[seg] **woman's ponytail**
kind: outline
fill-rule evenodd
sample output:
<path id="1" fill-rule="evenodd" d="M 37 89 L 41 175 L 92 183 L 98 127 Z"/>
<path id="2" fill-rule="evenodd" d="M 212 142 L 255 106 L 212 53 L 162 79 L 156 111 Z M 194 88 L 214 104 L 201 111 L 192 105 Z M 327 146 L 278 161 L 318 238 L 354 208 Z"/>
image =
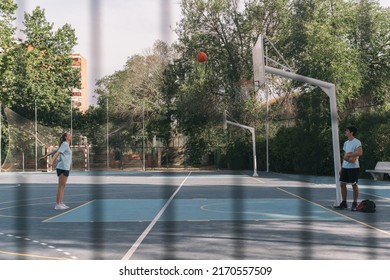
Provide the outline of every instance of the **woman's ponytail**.
<path id="1" fill-rule="evenodd" d="M 69 132 L 66 132 L 62 134 L 60 138 L 59 147 L 60 147 L 62 143 L 66 141 L 66 137 L 68 133 Z"/>

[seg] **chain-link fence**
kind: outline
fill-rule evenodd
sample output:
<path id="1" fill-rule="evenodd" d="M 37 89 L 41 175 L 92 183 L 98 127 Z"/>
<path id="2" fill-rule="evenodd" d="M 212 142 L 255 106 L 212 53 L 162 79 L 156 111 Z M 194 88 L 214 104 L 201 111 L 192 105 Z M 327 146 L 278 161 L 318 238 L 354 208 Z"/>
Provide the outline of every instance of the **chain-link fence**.
<path id="1" fill-rule="evenodd" d="M 154 137 L 149 141 L 145 141 L 145 146 L 133 145 L 125 145 L 124 147 L 106 146 L 107 141 L 97 144 L 89 142 L 84 133 L 77 130 L 72 130 L 72 141 L 71 146 L 73 154 L 72 161 L 72 170 L 94 170 L 117 169 L 122 170 L 133 169 L 168 168 L 179 168 L 185 166 L 185 157 L 184 148 L 186 140 L 183 136 L 174 136 L 170 142 Z M 7 171 L 46 171 L 50 170 L 48 164 L 49 159 L 45 156 L 58 148 L 59 140 L 60 135 L 68 129 L 57 127 L 52 128 L 41 125 L 37 122 L 24 118 L 18 114 L 11 110 L 6 108 L 5 113 L 6 121 L 8 125 L 8 146 L 6 151 L 4 151 L 4 161 L 2 166 L 2 170 Z"/>

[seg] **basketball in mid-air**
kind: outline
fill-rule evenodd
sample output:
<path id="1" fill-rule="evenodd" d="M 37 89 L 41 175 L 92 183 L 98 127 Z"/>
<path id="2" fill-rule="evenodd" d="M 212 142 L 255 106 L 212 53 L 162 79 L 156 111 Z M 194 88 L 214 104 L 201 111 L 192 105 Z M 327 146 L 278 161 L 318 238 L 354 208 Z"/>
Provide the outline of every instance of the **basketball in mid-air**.
<path id="1" fill-rule="evenodd" d="M 197 61 L 199 62 L 203 62 L 207 61 L 208 57 L 207 59 L 207 56 L 205 52 L 199 52 L 196 57 Z"/>

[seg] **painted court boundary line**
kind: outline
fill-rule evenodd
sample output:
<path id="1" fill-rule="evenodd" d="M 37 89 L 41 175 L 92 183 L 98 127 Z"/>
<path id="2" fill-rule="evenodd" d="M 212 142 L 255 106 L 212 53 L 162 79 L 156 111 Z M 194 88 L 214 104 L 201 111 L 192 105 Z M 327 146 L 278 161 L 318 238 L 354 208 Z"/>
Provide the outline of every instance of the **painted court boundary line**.
<path id="1" fill-rule="evenodd" d="M 138 238 L 136 241 L 128 251 L 122 258 L 121 260 L 129 260 L 138 248 L 157 222 L 168 207 L 176 195 L 190 176 L 192 172 L 190 172 L 181 183 L 177 190 L 176 190 L 162 208 L 159 212 L 144 231 Z"/>
<path id="2" fill-rule="evenodd" d="M 300 199 L 318 206 L 328 211 L 343 217 L 344 218 L 364 226 L 368 228 L 372 229 L 386 235 L 390 235 L 390 232 L 387 231 L 376 227 L 364 222 L 348 216 L 343 214 L 338 211 L 335 211 L 321 205 L 317 203 L 307 199 L 288 191 L 278 187 L 277 189 L 281 191 L 291 195 Z"/>
<path id="3" fill-rule="evenodd" d="M 80 208 L 84 207 L 86 205 L 91 203 L 95 201 L 96 200 L 92 200 L 79 206 L 75 208 L 69 210 L 65 212 L 63 212 L 59 214 L 49 218 L 41 222 L 49 222 L 49 221 L 61 216 L 65 215 L 71 212 L 75 211 Z"/>
<path id="4" fill-rule="evenodd" d="M 0 254 L 11 255 L 25 257 L 37 258 L 41 259 L 58 260 L 73 260 L 70 258 L 61 258 L 57 257 L 43 256 L 38 255 L 24 254 L 12 252 L 2 251 L 0 251 Z"/>
<path id="5" fill-rule="evenodd" d="M 275 188 L 277 189 L 288 194 L 310 203 L 318 206 L 326 210 L 342 217 L 346 219 L 354 222 L 379 232 L 386 235 L 390 236 L 390 232 L 376 227 L 367 223 L 364 222 L 340 213 L 340 211 L 335 211 L 328 208 L 310 200 L 306 199 L 305 198 L 293 193 L 286 190 L 280 187 Z M 388 198 L 386 197 L 381 196 L 376 196 L 379 197 L 388 200 Z M 366 193 L 368 195 L 375 196 L 377 195 L 369 194 L 371 193 Z M 303 181 L 306 182 L 308 181 Z M 363 193 L 365 192 L 360 192 Z"/>

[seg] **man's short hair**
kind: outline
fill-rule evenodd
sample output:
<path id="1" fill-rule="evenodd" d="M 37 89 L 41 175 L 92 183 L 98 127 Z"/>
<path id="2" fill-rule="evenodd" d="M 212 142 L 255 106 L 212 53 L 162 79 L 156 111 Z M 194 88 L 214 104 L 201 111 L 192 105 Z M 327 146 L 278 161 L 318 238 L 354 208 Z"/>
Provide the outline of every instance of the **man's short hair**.
<path id="1" fill-rule="evenodd" d="M 357 128 L 354 126 L 349 126 L 347 127 L 346 128 L 346 129 L 353 133 L 354 137 L 355 136 L 357 132 Z"/>

